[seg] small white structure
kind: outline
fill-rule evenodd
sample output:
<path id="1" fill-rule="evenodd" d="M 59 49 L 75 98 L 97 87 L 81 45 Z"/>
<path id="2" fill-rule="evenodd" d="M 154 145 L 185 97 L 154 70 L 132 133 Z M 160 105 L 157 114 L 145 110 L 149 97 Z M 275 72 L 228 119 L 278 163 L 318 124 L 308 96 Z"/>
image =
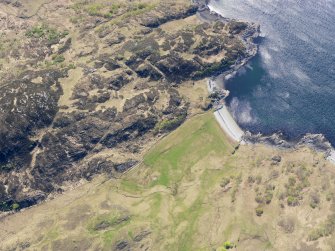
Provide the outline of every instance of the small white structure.
<path id="1" fill-rule="evenodd" d="M 214 112 L 215 117 L 218 122 L 223 130 L 226 132 L 231 139 L 242 144 L 244 143 L 242 140 L 244 133 L 235 121 L 225 105 L 222 106 L 222 107 Z"/>
<path id="2" fill-rule="evenodd" d="M 214 114 L 216 119 L 221 127 L 229 137 L 233 140 L 242 144 L 246 144 L 245 143 L 242 139 L 244 133 L 235 121 L 234 119 L 226 107 L 224 99 L 228 96 L 229 96 L 229 91 L 227 90 L 217 88 L 217 86 L 216 82 L 210 79 L 209 79 L 207 83 L 208 91 L 210 94 L 217 93 L 220 99 L 216 102 L 214 103 L 214 107 L 215 111 Z"/>

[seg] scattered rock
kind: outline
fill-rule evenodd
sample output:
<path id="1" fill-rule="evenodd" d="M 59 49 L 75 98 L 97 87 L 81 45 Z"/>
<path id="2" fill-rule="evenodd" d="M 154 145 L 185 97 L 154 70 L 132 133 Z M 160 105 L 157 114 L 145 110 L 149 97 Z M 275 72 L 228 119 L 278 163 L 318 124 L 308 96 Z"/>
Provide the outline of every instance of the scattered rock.
<path id="1" fill-rule="evenodd" d="M 134 237 L 134 241 L 136 242 L 140 242 L 141 241 L 149 235 L 151 234 L 151 231 L 147 230 L 145 230 L 143 231 Z"/>
<path id="2" fill-rule="evenodd" d="M 127 241 L 123 240 L 121 242 L 120 240 L 117 244 L 116 242 L 115 250 L 130 250 L 130 245 Z"/>
<path id="3" fill-rule="evenodd" d="M 272 162 L 271 164 L 274 165 L 278 165 L 281 161 L 281 156 L 277 155 L 278 156 L 275 156 L 271 158 Z"/>

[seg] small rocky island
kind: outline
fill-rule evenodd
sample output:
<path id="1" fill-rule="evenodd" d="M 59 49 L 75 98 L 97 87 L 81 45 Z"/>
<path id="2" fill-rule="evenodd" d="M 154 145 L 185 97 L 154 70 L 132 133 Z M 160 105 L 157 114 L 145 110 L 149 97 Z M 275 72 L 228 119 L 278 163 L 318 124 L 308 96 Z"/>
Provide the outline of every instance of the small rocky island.
<path id="1" fill-rule="evenodd" d="M 61 193 L 84 179 L 91 179 L 95 174 L 104 173 L 116 177 L 141 161 L 142 154 L 160 138 L 183 123 L 188 116 L 210 108 L 211 104 L 206 94 L 192 102 L 194 86 L 206 86 L 205 79 L 229 70 L 251 56 L 254 49 L 253 38 L 258 32 L 258 26 L 221 18 L 210 14 L 205 5 L 184 0 L 172 1 L 98 1 L 21 1 L 1 0 L 0 5 L 0 59 L 0 211 L 11 211 L 31 206 L 46 199 L 50 194 Z"/>

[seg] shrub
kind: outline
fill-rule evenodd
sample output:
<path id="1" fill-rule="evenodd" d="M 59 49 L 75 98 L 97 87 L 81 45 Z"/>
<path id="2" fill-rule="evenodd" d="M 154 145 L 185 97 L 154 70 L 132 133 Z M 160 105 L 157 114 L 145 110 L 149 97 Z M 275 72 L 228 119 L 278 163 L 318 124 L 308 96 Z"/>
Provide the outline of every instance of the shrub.
<path id="1" fill-rule="evenodd" d="M 138 9 L 143 9 L 148 7 L 148 4 L 144 3 L 140 3 L 135 7 Z"/>
<path id="2" fill-rule="evenodd" d="M 312 231 L 309 234 L 307 239 L 309 240 L 307 241 L 315 241 L 324 236 L 325 233 L 321 230 L 323 229 L 316 229 Z"/>
<path id="3" fill-rule="evenodd" d="M 286 196 L 287 195 L 283 192 L 280 192 L 278 195 L 278 199 L 280 200 L 284 200 Z"/>
<path id="4" fill-rule="evenodd" d="M 266 204 L 270 204 L 272 200 L 273 196 L 273 192 L 275 188 L 275 186 L 271 184 L 269 184 L 266 186 L 264 198 Z"/>
<path id="5" fill-rule="evenodd" d="M 261 175 L 257 175 L 256 178 L 256 183 L 259 184 L 262 182 L 262 176 Z"/>
<path id="6" fill-rule="evenodd" d="M 175 118 L 171 119 L 165 119 L 160 122 L 155 126 L 154 131 L 155 133 L 162 132 L 170 131 L 175 129 L 182 124 L 186 117 L 186 113 L 185 115 L 180 115 Z"/>
<path id="7" fill-rule="evenodd" d="M 308 179 L 309 174 L 310 174 L 308 170 L 307 171 L 306 167 L 300 167 L 296 169 L 295 173 L 300 181 L 302 181 L 306 179 L 307 177 Z"/>
<path id="8" fill-rule="evenodd" d="M 313 230 L 309 233 L 308 238 L 309 241 L 315 241 L 322 237 L 326 237 L 331 235 L 334 232 L 335 228 L 335 214 L 333 214 L 329 216 L 328 217 L 325 223 L 324 223 L 316 229 Z"/>
<path id="9" fill-rule="evenodd" d="M 270 191 L 266 192 L 265 197 L 264 195 L 265 202 L 266 204 L 270 204 L 272 200 L 273 196 L 272 192 L 268 192 Z"/>
<path id="10" fill-rule="evenodd" d="M 6 203 L 8 202 L 3 202 L 5 201 L 1 202 L 0 203 L 0 211 L 10 211 L 11 209 L 11 207 Z"/>
<path id="11" fill-rule="evenodd" d="M 65 61 L 65 59 L 63 55 L 54 55 L 52 58 L 54 63 L 57 64 L 57 63 L 61 63 Z"/>
<path id="12" fill-rule="evenodd" d="M 229 249 L 234 248 L 235 245 L 229 241 L 226 241 L 223 246 L 225 247 L 223 248 Z"/>
<path id="13" fill-rule="evenodd" d="M 269 176 L 270 179 L 275 179 L 279 177 L 279 172 L 277 170 L 273 170 L 273 172 L 272 170 Z"/>
<path id="14" fill-rule="evenodd" d="M 297 198 L 292 196 L 288 196 L 287 199 L 287 204 L 290 206 L 296 206 L 300 203 L 299 202 Z"/>
<path id="15" fill-rule="evenodd" d="M 98 3 L 96 3 L 88 5 L 85 9 L 89 15 L 93 16 L 97 16 L 101 15 L 101 11 L 104 7 L 103 5 Z"/>
<path id="16" fill-rule="evenodd" d="M 232 203 L 236 201 L 236 194 L 238 191 L 238 185 L 235 185 L 235 186 L 232 191 L 231 196 L 231 201 Z"/>
<path id="17" fill-rule="evenodd" d="M 39 38 L 43 37 L 45 33 L 45 32 L 42 26 L 36 26 L 34 27 L 30 30 L 26 32 L 26 36 L 30 37 Z"/>
<path id="18" fill-rule="evenodd" d="M 255 210 L 257 216 L 260 216 L 258 217 L 263 216 L 261 215 L 265 212 L 264 211 L 262 207 L 257 207 Z"/>
<path id="19" fill-rule="evenodd" d="M 294 186 L 296 184 L 296 180 L 295 177 L 289 177 L 288 184 L 290 187 Z"/>
<path id="20" fill-rule="evenodd" d="M 318 206 L 320 202 L 320 198 L 318 194 L 315 192 L 313 192 L 310 196 L 310 205 L 313 209 L 317 207 Z"/>
<path id="21" fill-rule="evenodd" d="M 220 186 L 223 188 L 227 186 L 230 182 L 230 179 L 225 177 L 224 177 L 220 183 Z"/>
<path id="22" fill-rule="evenodd" d="M 247 181 L 248 181 L 249 184 L 255 183 L 255 177 L 253 176 L 249 176 Z"/>
<path id="23" fill-rule="evenodd" d="M 327 201 L 331 201 L 333 199 L 334 195 L 332 192 L 328 192 L 330 193 L 327 193 L 326 198 Z"/>
<path id="24" fill-rule="evenodd" d="M 238 173 L 240 174 L 235 177 L 236 182 L 238 185 L 241 184 L 242 180 L 242 173 Z"/>
<path id="25" fill-rule="evenodd" d="M 295 224 L 293 218 L 285 218 L 287 219 L 283 219 L 278 222 L 278 226 L 280 226 L 285 233 L 291 233 L 293 232 L 295 228 Z"/>
<path id="26" fill-rule="evenodd" d="M 121 6 L 120 4 L 113 4 L 109 6 L 106 4 L 97 3 L 93 3 L 85 6 L 79 4 L 75 4 L 73 7 L 78 13 L 83 7 L 83 10 L 87 12 L 90 16 L 99 16 L 107 18 L 112 18 Z"/>
<path id="27" fill-rule="evenodd" d="M 68 68 L 71 69 L 76 69 L 76 65 L 72 63 L 68 65 Z"/>
<path id="28" fill-rule="evenodd" d="M 286 169 L 286 173 L 294 173 L 295 168 L 295 164 L 293 163 L 288 163 L 288 165 Z"/>
<path id="29" fill-rule="evenodd" d="M 58 39 L 66 37 L 69 33 L 68 31 L 59 32 L 54 28 L 52 28 L 47 25 L 43 24 L 44 25 L 40 25 L 32 27 L 31 29 L 26 32 L 26 36 L 32 38 L 44 38 L 49 40 L 50 41 L 58 40 Z"/>
<path id="30" fill-rule="evenodd" d="M 271 184 L 267 184 L 266 187 L 266 191 L 273 191 L 275 188 L 275 186 Z"/>
<path id="31" fill-rule="evenodd" d="M 262 194 L 258 193 L 255 198 L 255 201 L 260 204 L 262 204 L 264 202 Z"/>
<path id="32" fill-rule="evenodd" d="M 15 167 L 13 163 L 9 162 L 8 163 L 1 165 L 0 166 L 0 171 L 8 172 L 9 171 L 13 170 Z"/>
<path id="33" fill-rule="evenodd" d="M 15 204 L 11 204 L 13 205 L 11 206 L 13 210 L 18 210 L 20 207 L 21 206 L 17 203 L 13 203 Z"/>
<path id="34" fill-rule="evenodd" d="M 208 76 L 213 75 L 220 73 L 225 70 L 229 69 L 230 66 L 234 64 L 234 62 L 232 62 L 227 59 L 224 59 L 219 62 L 214 63 L 209 66 L 205 67 L 204 69 L 199 71 L 195 73 L 195 78 L 200 78 Z"/>

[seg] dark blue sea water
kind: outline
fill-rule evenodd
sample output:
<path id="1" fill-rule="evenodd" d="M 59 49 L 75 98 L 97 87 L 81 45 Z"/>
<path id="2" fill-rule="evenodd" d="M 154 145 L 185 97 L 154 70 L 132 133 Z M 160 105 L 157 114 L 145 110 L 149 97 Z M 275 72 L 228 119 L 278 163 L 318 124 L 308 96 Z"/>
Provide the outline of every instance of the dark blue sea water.
<path id="1" fill-rule="evenodd" d="M 231 112 L 241 127 L 255 133 L 260 132 L 264 134 L 269 134 L 280 131 L 291 139 L 297 139 L 307 133 L 322 133 L 335 147 L 335 0 L 212 0 L 210 6 L 225 17 L 234 18 L 259 23 L 264 38 L 260 45 L 259 54 L 234 78 L 226 81 L 226 88 L 232 93 L 227 101 Z"/>

